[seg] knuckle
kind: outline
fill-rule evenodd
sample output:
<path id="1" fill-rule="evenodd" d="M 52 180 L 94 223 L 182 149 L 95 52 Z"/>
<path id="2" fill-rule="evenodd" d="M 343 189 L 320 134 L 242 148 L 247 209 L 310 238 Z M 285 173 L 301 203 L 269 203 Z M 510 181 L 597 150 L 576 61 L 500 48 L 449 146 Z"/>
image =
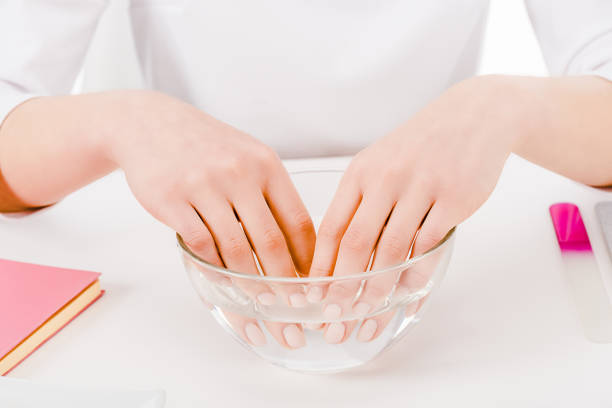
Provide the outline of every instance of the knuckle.
<path id="1" fill-rule="evenodd" d="M 401 261 L 406 255 L 406 240 L 395 233 L 388 233 L 384 238 L 384 239 L 381 243 L 381 251 L 384 251 L 387 255 L 387 256 L 393 260 Z"/>
<path id="2" fill-rule="evenodd" d="M 401 164 L 396 163 L 392 163 L 387 165 L 381 173 L 380 180 L 384 183 L 395 183 L 399 180 L 404 179 L 404 170 Z"/>
<path id="3" fill-rule="evenodd" d="M 309 273 L 309 276 L 313 277 L 328 276 L 331 274 L 331 268 L 327 266 L 312 263 Z"/>
<path id="4" fill-rule="evenodd" d="M 443 238 L 444 234 L 436 230 L 432 231 L 428 230 L 426 231 L 420 230 L 418 237 L 418 252 L 422 253 L 429 250 L 435 245 Z"/>
<path id="5" fill-rule="evenodd" d="M 342 239 L 341 243 L 341 247 L 345 250 L 352 252 L 361 252 L 367 250 L 369 242 L 364 232 L 359 228 L 349 228 Z"/>
<path id="6" fill-rule="evenodd" d="M 197 253 L 201 253 L 205 251 L 210 249 L 214 244 L 211 236 L 203 229 L 196 229 L 198 230 L 188 231 L 182 235 L 184 241 L 187 246 Z"/>
<path id="7" fill-rule="evenodd" d="M 284 237 L 281 231 L 276 228 L 268 228 L 263 232 L 262 237 L 262 244 L 265 251 L 275 252 L 283 249 L 285 244 L 284 241 Z"/>
<path id="8" fill-rule="evenodd" d="M 229 259 L 242 259 L 248 256 L 251 251 L 249 246 L 240 238 L 235 236 L 232 236 L 227 239 L 224 246 L 224 249 Z"/>
<path id="9" fill-rule="evenodd" d="M 177 182 L 182 184 L 190 191 L 196 190 L 207 184 L 209 180 L 208 173 L 205 171 L 190 171 L 183 175 L 181 181 Z M 173 190 L 178 189 L 178 184 Z"/>
<path id="10" fill-rule="evenodd" d="M 342 237 L 342 232 L 340 227 L 336 225 L 327 223 L 322 223 L 319 228 L 318 233 L 318 238 L 327 241 L 339 241 Z"/>
<path id="11" fill-rule="evenodd" d="M 307 233 L 314 232 L 314 226 L 309 214 L 304 210 L 299 210 L 294 213 L 292 222 L 295 230 L 299 233 Z"/>
<path id="12" fill-rule="evenodd" d="M 219 170 L 224 177 L 230 177 L 234 178 L 239 177 L 243 174 L 244 170 L 245 162 L 240 156 L 232 156 L 227 158 L 221 163 L 219 163 Z"/>
<path id="13" fill-rule="evenodd" d="M 257 149 L 256 156 L 259 162 L 267 166 L 268 165 L 278 162 L 279 157 L 276 151 L 272 148 L 266 145 L 262 145 Z"/>
<path id="14" fill-rule="evenodd" d="M 435 175 L 434 171 L 423 171 L 417 173 L 412 176 L 412 183 L 416 191 L 425 192 L 432 190 L 435 185 L 439 187 L 440 183 L 437 183 L 437 179 Z"/>

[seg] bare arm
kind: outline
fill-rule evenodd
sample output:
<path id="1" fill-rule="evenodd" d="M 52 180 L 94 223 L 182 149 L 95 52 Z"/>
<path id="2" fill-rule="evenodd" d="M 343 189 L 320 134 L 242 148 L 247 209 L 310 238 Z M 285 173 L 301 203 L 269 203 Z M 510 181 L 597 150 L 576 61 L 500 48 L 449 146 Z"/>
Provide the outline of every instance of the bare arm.
<path id="1" fill-rule="evenodd" d="M 95 94 L 36 98 L 22 104 L 9 115 L 0 129 L 0 167 L 5 183 L 0 183 L 0 212 L 52 204 L 64 196 L 111 171 L 117 166 L 109 157 L 108 140 L 128 129 L 128 122 L 135 120 L 134 112 L 143 111 L 142 98 L 131 92 L 110 92 Z M 513 118 L 507 123 L 518 136 L 513 150 L 525 158 L 559 173 L 587 184 L 600 186 L 612 184 L 612 162 L 609 158 L 612 151 L 612 82 L 596 77 L 533 78 L 496 76 L 471 79 L 465 82 L 474 84 L 466 94 L 481 98 L 482 88 L 487 88 L 489 103 L 499 105 L 498 115 Z"/>
<path id="2" fill-rule="evenodd" d="M 122 98 L 123 102 L 119 103 L 120 95 L 113 92 L 87 95 L 47 97 L 35 98 L 25 102 L 13 110 L 8 116 L 0 128 L 0 168 L 4 182 L 0 189 L 0 211 L 15 211 L 52 204 L 71 192 L 112 171 L 117 166 L 104 155 L 103 142 L 121 122 L 121 105 L 126 103 L 127 98 Z"/>
<path id="3" fill-rule="evenodd" d="M 612 82 L 593 76 L 544 78 L 511 77 L 502 80 L 499 98 L 504 98 L 503 90 L 507 87 L 512 107 L 508 105 L 507 110 L 518 109 L 517 130 L 519 135 L 514 151 L 523 157 L 542 166 L 583 183 L 595 186 L 606 186 L 612 184 Z"/>

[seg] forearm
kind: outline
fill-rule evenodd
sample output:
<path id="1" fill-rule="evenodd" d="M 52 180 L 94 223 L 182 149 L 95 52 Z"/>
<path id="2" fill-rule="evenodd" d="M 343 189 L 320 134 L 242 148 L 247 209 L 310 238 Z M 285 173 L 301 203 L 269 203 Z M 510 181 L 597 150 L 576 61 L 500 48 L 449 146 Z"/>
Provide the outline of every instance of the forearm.
<path id="1" fill-rule="evenodd" d="M 513 131 L 518 132 L 514 152 L 533 162 L 565 176 L 593 186 L 606 186 L 612 184 L 612 82 L 593 76 L 577 77 L 538 78 L 522 77 L 498 77 L 504 82 L 500 89 L 507 90 L 510 97 L 506 100 L 504 92 L 498 95 L 501 100 L 511 104 L 505 108 L 519 113 Z"/>
<path id="2" fill-rule="evenodd" d="M 96 94 L 34 98 L 17 107 L 8 116 L 0 128 L 0 169 L 5 182 L 0 184 L 0 211 L 15 211 L 52 204 L 71 192 L 112 171 L 116 166 L 104 154 L 104 140 L 115 131 L 121 122 L 120 93 L 109 92 Z M 114 116 L 117 120 L 109 120 Z"/>

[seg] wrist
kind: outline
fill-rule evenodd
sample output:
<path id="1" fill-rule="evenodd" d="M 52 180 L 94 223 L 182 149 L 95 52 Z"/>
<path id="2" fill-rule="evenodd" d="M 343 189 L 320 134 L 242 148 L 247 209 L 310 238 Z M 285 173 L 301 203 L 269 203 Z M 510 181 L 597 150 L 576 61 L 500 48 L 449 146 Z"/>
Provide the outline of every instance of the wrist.
<path id="1" fill-rule="evenodd" d="M 485 110 L 489 119 L 494 123 L 493 127 L 498 129 L 496 136 L 503 136 L 506 140 L 509 152 L 519 153 L 523 150 L 526 142 L 535 131 L 535 126 L 538 120 L 539 93 L 537 90 L 545 79 L 525 76 L 495 75 L 486 75 L 473 78 L 483 90 L 484 96 Z"/>
<path id="2" fill-rule="evenodd" d="M 143 90 L 118 90 L 95 94 L 99 102 L 97 106 L 99 114 L 96 118 L 97 122 L 95 127 L 98 131 L 93 133 L 92 144 L 99 153 L 102 159 L 110 163 L 116 168 L 121 166 L 121 152 L 125 145 L 129 144 L 134 135 L 146 132 L 145 125 L 153 119 L 146 114 L 147 110 L 144 104 L 149 95 L 154 92 Z"/>

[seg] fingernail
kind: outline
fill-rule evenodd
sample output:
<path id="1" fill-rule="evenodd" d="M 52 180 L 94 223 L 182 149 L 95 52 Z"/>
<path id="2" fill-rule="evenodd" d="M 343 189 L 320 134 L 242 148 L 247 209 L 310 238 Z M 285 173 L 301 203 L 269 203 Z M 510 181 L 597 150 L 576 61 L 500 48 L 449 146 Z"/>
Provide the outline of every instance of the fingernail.
<path id="1" fill-rule="evenodd" d="M 262 292 L 264 293 L 260 293 L 257 297 L 257 300 L 262 304 L 268 306 L 273 305 L 276 301 L 276 297 L 273 293 L 267 292 Z"/>
<path id="2" fill-rule="evenodd" d="M 368 303 L 364 302 L 358 302 L 353 308 L 353 313 L 359 316 L 363 316 L 365 315 L 370 311 L 371 307 Z"/>
<path id="3" fill-rule="evenodd" d="M 283 334 L 288 345 L 293 348 L 299 348 L 305 346 L 305 338 L 303 333 L 297 326 L 292 324 L 293 325 L 287 325 L 283 330 Z"/>
<path id="4" fill-rule="evenodd" d="M 335 344 L 341 342 L 344 336 L 345 332 L 345 327 L 343 323 L 336 322 L 329 325 L 325 334 L 325 340 L 329 343 Z"/>
<path id="5" fill-rule="evenodd" d="M 260 328 L 254 323 L 250 323 L 245 326 L 245 332 L 247 337 L 253 345 L 258 346 L 262 346 L 266 344 L 266 340 L 264 335 Z"/>
<path id="6" fill-rule="evenodd" d="M 315 287 L 310 288 L 307 294 L 307 300 L 311 303 L 317 303 L 321 301 L 322 299 L 322 289 L 319 287 L 315 286 Z"/>
<path id="7" fill-rule="evenodd" d="M 318 330 L 324 325 L 321 323 L 305 323 L 302 325 L 308 329 L 313 330 Z"/>
<path id="8" fill-rule="evenodd" d="M 324 317 L 328 319 L 339 319 L 342 313 L 342 310 L 340 306 L 336 304 L 330 304 L 325 307 L 325 308 L 323 312 Z"/>
<path id="9" fill-rule="evenodd" d="M 289 302 L 291 306 L 296 307 L 302 307 L 306 306 L 307 302 L 306 297 L 304 294 L 300 293 L 294 293 L 289 296 Z"/>
<path id="10" fill-rule="evenodd" d="M 378 326 L 377 322 L 373 319 L 367 319 L 362 325 L 359 331 L 357 336 L 357 340 L 361 342 L 367 342 L 371 340 L 374 335 L 376 331 Z"/>

